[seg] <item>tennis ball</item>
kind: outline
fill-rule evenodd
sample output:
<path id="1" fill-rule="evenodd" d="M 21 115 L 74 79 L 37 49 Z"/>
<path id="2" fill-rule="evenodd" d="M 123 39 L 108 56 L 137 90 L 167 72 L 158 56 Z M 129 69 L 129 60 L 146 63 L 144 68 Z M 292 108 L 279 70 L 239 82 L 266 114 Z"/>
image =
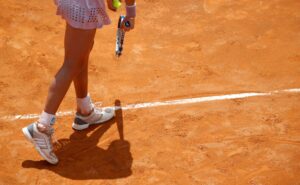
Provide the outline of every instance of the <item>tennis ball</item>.
<path id="1" fill-rule="evenodd" d="M 117 9 L 121 7 L 122 3 L 118 0 L 113 0 L 113 7 Z"/>

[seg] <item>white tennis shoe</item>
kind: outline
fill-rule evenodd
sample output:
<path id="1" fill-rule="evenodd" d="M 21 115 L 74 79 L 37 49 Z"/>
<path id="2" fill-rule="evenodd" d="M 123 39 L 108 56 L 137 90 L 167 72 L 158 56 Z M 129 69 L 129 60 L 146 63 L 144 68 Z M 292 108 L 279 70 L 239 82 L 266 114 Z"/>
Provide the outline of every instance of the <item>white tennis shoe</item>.
<path id="1" fill-rule="evenodd" d="M 76 114 L 74 121 L 72 125 L 72 128 L 76 130 L 83 130 L 87 128 L 91 125 L 94 124 L 98 124 L 103 123 L 110 120 L 111 119 L 115 116 L 115 113 L 114 108 L 102 108 L 102 109 L 94 107 L 94 108 L 90 115 L 86 116 L 83 116 L 77 113 Z"/>
<path id="2" fill-rule="evenodd" d="M 52 140 L 52 136 L 54 132 L 54 130 L 50 125 L 48 128 L 47 127 L 45 132 L 40 132 L 37 127 L 37 123 L 33 123 L 26 127 L 25 127 L 22 129 L 23 133 L 28 140 L 33 144 L 35 148 L 43 158 L 52 164 L 56 164 L 58 163 L 58 159 L 56 155 L 54 154 L 53 149 Z"/>

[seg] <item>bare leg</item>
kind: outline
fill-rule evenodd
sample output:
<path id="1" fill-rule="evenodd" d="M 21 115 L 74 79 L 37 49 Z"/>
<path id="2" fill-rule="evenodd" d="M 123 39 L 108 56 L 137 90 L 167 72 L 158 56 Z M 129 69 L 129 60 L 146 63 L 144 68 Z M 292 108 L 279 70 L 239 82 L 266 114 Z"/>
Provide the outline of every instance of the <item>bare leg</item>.
<path id="1" fill-rule="evenodd" d="M 73 80 L 74 85 L 76 94 L 77 99 L 78 98 L 83 98 L 87 97 L 88 91 L 88 66 L 89 56 L 93 46 L 93 43 L 91 49 L 90 47 L 90 52 L 88 54 L 84 59 L 83 64 L 84 62 L 84 66 L 83 66 L 81 71 Z M 84 115 L 81 111 L 79 107 L 77 107 L 77 112 L 78 112 L 83 115 Z"/>
<path id="2" fill-rule="evenodd" d="M 84 66 L 81 71 L 78 75 L 74 77 L 73 81 L 75 89 L 77 99 L 78 98 L 83 98 L 87 97 L 88 93 L 88 58 L 87 56 L 84 62 Z M 83 115 L 86 115 L 81 112 L 80 107 L 79 108 L 77 103 L 77 112 Z M 89 114 L 88 112 L 87 116 Z"/>
<path id="3" fill-rule="evenodd" d="M 87 96 L 88 90 L 88 66 L 89 56 L 93 46 L 94 42 L 93 42 L 89 52 L 86 57 L 85 57 L 83 62 L 84 64 L 81 71 L 73 80 L 76 93 L 76 97 L 79 98 L 83 98 Z"/>
<path id="4" fill-rule="evenodd" d="M 65 36 L 65 57 L 64 62 L 62 66 L 56 75 L 49 89 L 48 96 L 44 110 L 46 112 L 50 114 L 55 114 L 59 106 L 71 84 L 72 80 L 82 72 L 83 76 L 87 77 L 87 61 L 88 56 L 92 47 L 96 29 L 88 30 L 77 29 L 72 27 L 67 24 Z M 86 83 L 81 84 L 87 84 L 87 78 L 86 79 Z M 86 68 L 84 71 L 82 69 Z M 84 73 L 85 73 L 86 70 L 86 76 Z"/>
<path id="5" fill-rule="evenodd" d="M 83 98 L 87 96 L 88 92 L 88 57 L 87 57 L 84 62 L 84 65 L 81 71 L 78 75 L 74 77 L 73 81 L 75 89 L 77 99 L 78 98 Z"/>

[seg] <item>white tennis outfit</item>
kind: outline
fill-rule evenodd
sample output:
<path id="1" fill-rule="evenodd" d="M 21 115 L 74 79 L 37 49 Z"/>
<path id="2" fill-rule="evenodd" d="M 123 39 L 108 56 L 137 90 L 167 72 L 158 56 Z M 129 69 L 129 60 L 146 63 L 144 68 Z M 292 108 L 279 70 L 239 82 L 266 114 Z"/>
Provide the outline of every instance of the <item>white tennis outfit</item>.
<path id="1" fill-rule="evenodd" d="M 111 22 L 108 15 L 106 11 L 106 7 L 104 1 L 105 0 L 54 0 L 54 1 L 57 6 L 57 12 L 56 14 L 61 16 L 61 17 L 67 21 L 67 23 L 73 27 L 81 29 L 91 29 L 100 28 L 104 25 L 107 25 L 111 23 Z"/>

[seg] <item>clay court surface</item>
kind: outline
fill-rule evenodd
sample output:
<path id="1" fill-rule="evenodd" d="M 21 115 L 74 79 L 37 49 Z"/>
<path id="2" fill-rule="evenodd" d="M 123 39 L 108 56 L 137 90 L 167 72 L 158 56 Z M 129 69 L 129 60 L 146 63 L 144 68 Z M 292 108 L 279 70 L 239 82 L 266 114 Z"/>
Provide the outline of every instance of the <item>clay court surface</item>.
<path id="1" fill-rule="evenodd" d="M 288 89 L 294 90 L 260 96 L 224 100 L 151 107 L 118 111 L 116 119 L 106 124 L 92 127 L 86 131 L 74 132 L 71 127 L 73 116 L 59 116 L 55 126 L 57 142 L 54 148 L 61 162 L 56 166 L 50 165 L 44 161 L 22 135 L 21 128 L 37 119 L 25 119 L 24 115 L 40 113 L 43 108 L 50 82 L 63 61 L 63 42 L 65 23 L 61 18 L 55 15 L 56 9 L 52 0 L 47 1 L 29 0 L 0 0 L 0 100 L 1 104 L 0 119 L 0 181 L 0 185 L 25 184 L 93 184 L 116 185 L 140 185 L 145 184 L 170 185 L 300 185 L 300 0 L 162 0 L 138 0 L 138 7 L 136 29 L 126 35 L 124 54 L 117 60 L 114 56 L 116 24 L 119 13 L 109 12 L 113 24 L 98 31 L 90 61 L 89 91 L 95 102 L 102 102 L 102 106 L 113 106 L 118 99 L 122 106 L 148 102 L 157 102 L 251 92 L 265 92 Z M 60 108 L 60 112 L 73 111 L 75 107 L 75 88 L 71 87 Z M 23 115 L 19 120 L 15 115 Z"/>

